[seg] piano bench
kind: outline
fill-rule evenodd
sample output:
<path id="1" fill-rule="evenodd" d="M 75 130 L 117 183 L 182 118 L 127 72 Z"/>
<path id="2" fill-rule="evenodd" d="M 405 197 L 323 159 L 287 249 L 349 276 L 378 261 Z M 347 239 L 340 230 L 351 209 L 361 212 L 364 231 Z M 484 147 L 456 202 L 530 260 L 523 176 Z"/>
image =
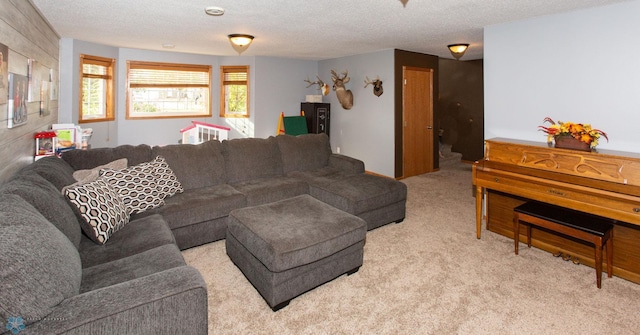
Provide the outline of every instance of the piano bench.
<path id="1" fill-rule="evenodd" d="M 549 204 L 536 202 L 531 201 L 514 208 L 514 216 L 513 220 L 514 232 L 515 254 L 518 255 L 519 239 L 519 229 L 520 221 L 528 223 L 526 232 L 527 240 L 527 246 L 531 248 L 531 226 L 535 225 L 568 236 L 584 241 L 592 243 L 595 249 L 595 264 L 597 283 L 597 287 L 601 289 L 602 261 L 602 249 L 606 245 L 607 271 L 608 277 L 612 278 L 613 230 L 613 226 L 614 220 Z"/>

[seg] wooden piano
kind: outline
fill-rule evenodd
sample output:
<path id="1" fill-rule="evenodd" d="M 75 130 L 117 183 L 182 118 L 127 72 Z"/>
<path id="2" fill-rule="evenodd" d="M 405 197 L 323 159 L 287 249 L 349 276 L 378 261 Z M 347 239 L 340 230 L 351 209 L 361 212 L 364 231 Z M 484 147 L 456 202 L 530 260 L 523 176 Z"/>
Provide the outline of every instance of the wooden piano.
<path id="1" fill-rule="evenodd" d="M 485 157 L 473 165 L 473 182 L 475 186 L 476 208 L 476 227 L 477 239 L 481 238 L 481 230 L 484 212 L 487 230 L 513 238 L 513 208 L 529 200 L 536 200 L 602 216 L 616 220 L 614 228 L 613 274 L 640 284 L 640 154 L 606 150 L 587 152 L 554 148 L 546 143 L 499 138 L 485 140 Z M 594 267 L 593 247 L 555 233 L 533 228 L 533 246 L 555 253 L 560 251 L 579 258 L 581 263 Z M 524 229 L 521 237 L 524 242 Z"/>

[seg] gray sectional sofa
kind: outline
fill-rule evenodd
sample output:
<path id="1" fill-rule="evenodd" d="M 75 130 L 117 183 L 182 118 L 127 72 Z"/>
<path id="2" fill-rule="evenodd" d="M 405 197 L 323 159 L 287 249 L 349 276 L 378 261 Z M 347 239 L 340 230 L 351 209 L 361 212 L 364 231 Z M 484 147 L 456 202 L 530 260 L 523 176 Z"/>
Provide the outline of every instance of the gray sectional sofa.
<path id="1" fill-rule="evenodd" d="M 405 213 L 406 185 L 395 180 L 364 173 L 364 164 L 359 160 L 331 152 L 328 137 L 322 133 L 294 137 L 286 135 L 264 139 L 253 138 L 206 142 L 198 145 L 138 146 L 123 145 L 118 147 L 68 151 L 61 158 L 51 157 L 43 158 L 24 168 L 0 188 L 0 326 L 0 333 L 18 330 L 20 334 L 156 334 L 207 334 L 207 289 L 200 272 L 185 263 L 179 251 L 225 238 L 228 214 L 234 209 L 264 204 L 306 194 L 365 220 L 369 230 L 388 223 L 403 221 Z M 97 243 L 83 233 L 82 216 L 63 194 L 65 187 L 75 183 L 74 171 L 93 169 L 125 157 L 130 168 L 151 161 L 158 156 L 163 157 L 184 190 L 164 199 L 162 206 L 131 215 L 126 225 L 114 232 L 104 244 Z"/>

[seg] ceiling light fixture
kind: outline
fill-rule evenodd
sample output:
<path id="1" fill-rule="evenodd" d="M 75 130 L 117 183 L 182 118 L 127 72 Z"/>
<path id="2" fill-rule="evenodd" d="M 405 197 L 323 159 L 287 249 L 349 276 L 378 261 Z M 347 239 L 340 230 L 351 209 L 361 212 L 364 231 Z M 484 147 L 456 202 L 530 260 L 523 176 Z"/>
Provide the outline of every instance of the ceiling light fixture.
<path id="1" fill-rule="evenodd" d="M 210 6 L 205 8 L 205 13 L 212 16 L 222 16 L 225 12 L 225 10 L 223 8 L 214 6 Z"/>
<path id="2" fill-rule="evenodd" d="M 465 53 L 469 46 L 469 44 L 450 44 L 452 45 L 448 45 L 448 47 L 453 57 L 457 60 L 459 60 Z"/>
<path id="3" fill-rule="evenodd" d="M 228 35 L 229 40 L 233 48 L 240 54 L 246 50 L 252 42 L 254 38 L 254 36 L 245 34 L 232 34 Z"/>

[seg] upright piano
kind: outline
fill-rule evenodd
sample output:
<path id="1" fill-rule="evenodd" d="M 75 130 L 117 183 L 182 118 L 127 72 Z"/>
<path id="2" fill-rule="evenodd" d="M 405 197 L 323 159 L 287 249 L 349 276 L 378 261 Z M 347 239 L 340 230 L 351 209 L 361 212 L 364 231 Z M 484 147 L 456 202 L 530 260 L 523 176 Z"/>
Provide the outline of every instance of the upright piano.
<path id="1" fill-rule="evenodd" d="M 533 200 L 549 203 L 617 220 L 614 226 L 613 274 L 640 284 L 640 154 L 636 153 L 602 150 L 588 152 L 555 148 L 546 143 L 500 138 L 485 140 L 485 154 L 483 159 L 474 163 L 472 170 L 476 201 L 476 238 L 481 239 L 483 217 L 488 230 L 513 238 L 513 208 L 526 201 Z M 582 263 L 594 266 L 592 246 L 543 230 L 533 228 L 533 246 L 555 253 L 559 251 L 578 257 Z"/>

